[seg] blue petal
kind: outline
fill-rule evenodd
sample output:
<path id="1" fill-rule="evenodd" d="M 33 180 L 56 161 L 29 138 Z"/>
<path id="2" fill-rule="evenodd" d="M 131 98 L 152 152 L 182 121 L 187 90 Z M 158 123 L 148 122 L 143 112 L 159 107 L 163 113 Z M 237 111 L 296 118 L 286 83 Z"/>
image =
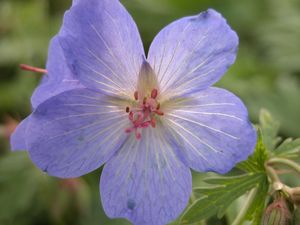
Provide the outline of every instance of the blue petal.
<path id="1" fill-rule="evenodd" d="M 86 87 L 99 90 L 107 94 L 128 97 L 132 97 L 136 88 L 137 78 L 144 56 L 144 51 L 138 30 L 132 18 L 118 0 L 91 0 L 87 1 L 80 1 L 66 13 L 63 26 L 60 32 L 60 39 L 66 56 L 74 74 Z"/>
<path id="2" fill-rule="evenodd" d="M 12 151 L 16 151 L 27 150 L 26 139 L 25 141 L 27 127 L 28 125 L 29 119 L 30 121 L 30 116 L 29 116 L 26 118 L 20 123 L 12 134 L 10 138 L 10 143 Z"/>
<path id="3" fill-rule="evenodd" d="M 172 23 L 163 29 L 155 38 L 149 50 L 148 60 L 156 72 L 161 88 L 162 95 L 175 96 L 183 95 L 207 88 L 219 80 L 231 64 L 235 61 L 238 43 L 238 38 L 236 34 L 228 25 L 223 17 L 216 11 L 211 9 L 196 16 L 188 17 L 183 18 Z"/>
<path id="4" fill-rule="evenodd" d="M 60 44 L 56 35 L 51 41 L 49 48 L 47 67 L 46 67 L 48 72 L 43 78 L 41 83 L 34 92 L 31 98 L 31 102 L 34 109 L 40 104 L 49 98 L 68 90 L 84 87 L 79 83 L 79 81 L 74 78 L 68 66 Z"/>
<path id="5" fill-rule="evenodd" d="M 125 106 L 119 106 L 119 101 L 107 97 L 102 94 L 86 89 L 75 89 L 63 93 L 51 98 L 39 105 L 32 115 L 27 129 L 31 131 L 26 134 L 26 139 L 30 156 L 33 162 L 41 169 L 52 175 L 60 177 L 75 177 L 80 176 L 96 169 L 104 163 L 111 157 L 124 141 L 127 137 L 125 130 L 128 126 L 128 116 L 125 111 Z"/>
<path id="6" fill-rule="evenodd" d="M 68 67 L 59 42 L 56 36 L 50 42 L 48 57 L 47 68 L 48 73 L 43 76 L 41 83 L 36 89 L 33 94 L 31 98 L 32 107 L 34 109 L 40 104 L 48 99 L 65 91 L 84 87 L 73 76 Z M 22 150 L 27 150 L 27 147 L 25 141 L 27 125 L 30 118 L 30 116 L 21 122 L 14 132 L 11 137 L 11 147 L 13 151 Z"/>
<path id="7" fill-rule="evenodd" d="M 79 4 L 77 3 L 81 0 L 73 0 L 72 2 L 72 6 L 73 5 Z"/>
<path id="8" fill-rule="evenodd" d="M 191 172 L 177 157 L 174 153 L 172 148 L 166 141 L 163 129 L 158 128 L 147 128 L 143 131 L 141 140 L 136 140 L 133 135 L 122 147 L 122 148 L 105 166 L 101 175 L 100 188 L 102 203 L 105 211 L 108 216 L 112 218 L 121 217 L 129 219 L 133 224 L 140 225 L 164 225 L 178 217 L 187 204 L 191 191 Z"/>
<path id="9" fill-rule="evenodd" d="M 178 100 L 172 107 L 172 110 L 166 114 L 164 119 L 173 135 L 175 145 L 184 162 L 192 169 L 203 172 L 210 171 L 221 173 L 225 173 L 234 167 L 236 163 L 246 159 L 253 152 L 256 142 L 256 132 L 248 119 L 247 110 L 239 98 L 225 90 L 217 88 L 209 88 L 189 97 Z"/>

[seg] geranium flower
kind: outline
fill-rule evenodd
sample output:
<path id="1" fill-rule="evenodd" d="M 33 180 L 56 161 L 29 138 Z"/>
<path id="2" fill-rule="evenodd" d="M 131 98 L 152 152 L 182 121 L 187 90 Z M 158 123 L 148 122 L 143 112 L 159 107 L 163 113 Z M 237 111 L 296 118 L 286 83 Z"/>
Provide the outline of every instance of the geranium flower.
<path id="1" fill-rule="evenodd" d="M 138 30 L 132 18 L 118 0 L 77 0 L 65 15 L 62 27 L 58 35 L 52 40 L 47 67 L 48 74 L 34 94 L 32 100 L 34 111 L 17 129 L 12 138 L 12 149 L 27 149 L 32 160 L 39 168 L 50 175 L 64 178 L 77 177 L 88 173 L 104 165 L 100 183 L 101 200 L 106 213 L 110 218 L 121 217 L 126 218 L 136 225 L 163 225 L 177 218 L 187 204 L 192 188 L 191 169 L 201 172 L 213 171 L 219 173 L 226 173 L 238 162 L 245 159 L 252 153 L 256 140 L 256 133 L 248 119 L 247 110 L 238 97 L 223 89 L 210 87 L 221 78 L 231 64 L 235 61 L 238 43 L 238 38 L 220 14 L 211 9 L 196 16 L 182 18 L 165 27 L 155 38 L 146 57 Z"/>

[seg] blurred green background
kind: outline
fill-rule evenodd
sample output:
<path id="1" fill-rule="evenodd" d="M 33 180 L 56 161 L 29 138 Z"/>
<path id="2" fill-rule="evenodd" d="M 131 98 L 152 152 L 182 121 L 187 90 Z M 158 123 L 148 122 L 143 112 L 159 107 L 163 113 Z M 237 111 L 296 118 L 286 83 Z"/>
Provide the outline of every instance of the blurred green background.
<path id="1" fill-rule="evenodd" d="M 61 180 L 49 177 L 38 170 L 29 161 L 26 153 L 9 153 L 9 136 L 18 122 L 29 114 L 31 109 L 30 98 L 32 92 L 39 82 L 40 75 L 22 71 L 17 67 L 21 62 L 39 67 L 45 67 L 49 40 L 58 30 L 62 21 L 63 13 L 71 4 L 71 0 L 0 0 L 0 224 L 7 225 L 79 225 L 83 224 L 88 225 L 121 225 L 130 223 L 123 220 L 111 220 L 106 217 L 101 208 L 98 186 L 100 170 L 79 179 Z M 246 0 L 242 1 L 226 0 L 123 0 L 123 2 L 138 24 L 145 46 L 146 51 L 158 31 L 172 21 L 183 16 L 196 14 L 209 8 L 213 8 L 221 12 L 238 34 L 240 38 L 240 45 L 237 60 L 224 77 L 217 85 L 229 89 L 242 98 L 249 110 L 252 121 L 257 122 L 259 109 L 263 107 L 268 109 L 281 124 L 281 136 L 300 137 L 300 0 Z M 198 175 L 195 179 L 195 185 L 202 175 Z M 218 224 L 227 224 L 225 219 Z M 210 223 L 215 225 L 219 222 L 214 221 Z"/>

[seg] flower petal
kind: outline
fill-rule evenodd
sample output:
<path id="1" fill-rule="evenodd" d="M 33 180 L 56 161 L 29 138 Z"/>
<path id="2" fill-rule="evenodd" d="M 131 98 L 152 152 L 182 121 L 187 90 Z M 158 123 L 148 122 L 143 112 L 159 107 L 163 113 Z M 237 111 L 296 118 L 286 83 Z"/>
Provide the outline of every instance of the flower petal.
<path id="1" fill-rule="evenodd" d="M 76 5 L 80 0 L 73 0 L 72 3 L 72 5 Z"/>
<path id="2" fill-rule="evenodd" d="M 49 99 L 38 106 L 31 116 L 29 124 L 26 139 L 31 159 L 37 166 L 51 175 L 62 177 L 75 177 L 80 176 L 96 169 L 108 160 L 126 139 L 125 129 L 128 125 L 128 116 L 125 111 L 125 107 L 120 107 L 116 99 L 106 97 L 102 94 L 86 89 L 75 89 L 63 93 Z"/>
<path id="3" fill-rule="evenodd" d="M 158 127 L 154 128 L 147 128 L 143 130 L 142 136 L 141 140 L 136 140 L 133 136 L 129 139 L 126 142 L 114 157 L 108 161 L 102 172 L 100 184 L 100 189 L 103 207 L 107 215 L 112 218 L 119 217 L 124 217 L 130 220 L 133 224 L 154 225 L 164 225 L 173 220 L 180 214 L 187 204 L 191 191 L 191 172 L 177 157 L 174 153 L 172 148 L 166 141 L 164 131 Z"/>
<path id="4" fill-rule="evenodd" d="M 256 134 L 255 130 L 248 119 L 247 110 L 239 98 L 225 90 L 217 88 L 208 88 L 188 98 L 179 100 L 173 105 L 173 109 L 165 115 L 165 120 L 169 126 L 168 126 L 173 135 L 179 154 L 190 168 L 199 171 L 212 171 L 220 173 L 227 173 L 236 163 L 246 159 L 253 152 L 256 142 Z"/>
<path id="5" fill-rule="evenodd" d="M 155 38 L 150 48 L 149 52 L 148 59 L 158 77 L 158 80 L 161 85 L 162 95 L 175 96 L 183 95 L 207 88 L 219 80 L 231 64 L 235 61 L 238 43 L 238 38 L 236 34 L 228 25 L 223 17 L 216 11 L 211 9 L 196 16 L 186 17 L 172 23 L 163 29 Z"/>
<path id="6" fill-rule="evenodd" d="M 63 26 L 60 32 L 60 40 L 66 56 L 74 74 L 85 86 L 102 91 L 111 95 L 126 96 L 131 97 L 135 90 L 139 71 L 144 58 L 144 52 L 143 47 L 137 27 L 132 18 L 118 0 L 90 0 L 88 1 L 80 1 L 66 13 Z"/>
<path id="7" fill-rule="evenodd" d="M 50 43 L 48 56 L 47 69 L 48 73 L 44 75 L 41 83 L 38 87 L 34 92 L 31 98 L 32 107 L 35 108 L 41 103 L 50 98 L 65 91 L 69 90 L 83 87 L 78 80 L 74 78 L 68 66 L 60 44 L 57 36 L 55 36 Z"/>
<path id="8" fill-rule="evenodd" d="M 12 151 L 16 151 L 27 150 L 27 146 L 25 140 L 25 136 L 29 120 L 30 120 L 30 116 L 29 116 L 22 121 L 20 123 L 16 128 L 12 134 L 10 138 L 10 143 Z"/>

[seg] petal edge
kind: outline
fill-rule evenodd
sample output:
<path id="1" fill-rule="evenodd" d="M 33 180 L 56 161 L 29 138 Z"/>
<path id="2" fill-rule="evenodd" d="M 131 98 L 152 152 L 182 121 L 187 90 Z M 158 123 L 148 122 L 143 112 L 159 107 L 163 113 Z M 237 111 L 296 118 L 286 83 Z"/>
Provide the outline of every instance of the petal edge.
<path id="1" fill-rule="evenodd" d="M 154 39 L 150 47 L 148 58 L 158 77 L 161 87 L 163 93 L 170 97 L 184 95 L 207 88 L 216 82 L 222 77 L 229 67 L 235 61 L 238 44 L 238 36 L 229 26 L 221 14 L 212 9 L 205 11 L 196 16 L 185 17 L 174 22 L 162 29 Z"/>

